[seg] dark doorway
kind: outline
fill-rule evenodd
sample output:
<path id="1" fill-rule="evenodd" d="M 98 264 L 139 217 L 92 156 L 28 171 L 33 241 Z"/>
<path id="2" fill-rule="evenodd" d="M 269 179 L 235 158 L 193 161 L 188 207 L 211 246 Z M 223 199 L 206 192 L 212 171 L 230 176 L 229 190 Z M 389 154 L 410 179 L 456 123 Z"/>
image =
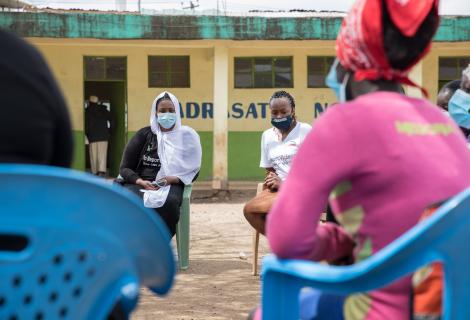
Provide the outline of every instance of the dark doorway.
<path id="1" fill-rule="evenodd" d="M 109 104 L 112 120 L 112 124 L 110 138 L 108 145 L 107 162 L 108 171 L 107 174 L 111 177 L 116 177 L 119 173 L 119 167 L 123 151 L 126 143 L 127 129 L 127 113 L 126 102 L 127 98 L 126 71 L 126 58 L 118 57 L 85 57 L 84 62 L 85 77 L 84 88 L 84 99 L 86 102 L 91 95 L 96 95 L 105 105 Z M 85 146 L 86 162 L 86 171 L 90 170 L 89 151 L 87 146 Z"/>

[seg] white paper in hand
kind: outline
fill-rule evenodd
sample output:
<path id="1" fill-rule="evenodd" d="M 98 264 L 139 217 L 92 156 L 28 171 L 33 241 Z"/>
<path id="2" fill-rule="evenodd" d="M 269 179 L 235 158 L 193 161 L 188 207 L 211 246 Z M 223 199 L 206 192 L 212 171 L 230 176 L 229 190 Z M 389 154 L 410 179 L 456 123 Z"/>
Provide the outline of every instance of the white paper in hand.
<path id="1" fill-rule="evenodd" d="M 144 192 L 143 198 L 144 206 L 150 208 L 158 208 L 163 206 L 165 202 L 169 192 L 170 188 L 170 186 L 166 186 L 157 190 L 140 190 Z"/>

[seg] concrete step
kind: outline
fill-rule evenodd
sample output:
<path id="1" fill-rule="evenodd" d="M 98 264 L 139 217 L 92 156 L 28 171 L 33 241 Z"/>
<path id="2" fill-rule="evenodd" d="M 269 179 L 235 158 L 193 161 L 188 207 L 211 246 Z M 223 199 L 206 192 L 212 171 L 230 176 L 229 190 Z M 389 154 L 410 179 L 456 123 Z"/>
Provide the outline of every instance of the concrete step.
<path id="1" fill-rule="evenodd" d="M 257 186 L 260 181 L 229 181 L 228 186 L 228 190 L 256 190 Z M 196 181 L 193 186 L 193 190 L 212 190 L 216 191 L 212 188 L 212 181 Z"/>
<path id="2" fill-rule="evenodd" d="M 228 190 L 218 190 L 212 189 L 212 181 L 196 181 L 193 186 L 191 201 L 194 203 L 245 203 L 256 195 L 256 191 L 259 181 L 230 181 L 229 183 Z"/>

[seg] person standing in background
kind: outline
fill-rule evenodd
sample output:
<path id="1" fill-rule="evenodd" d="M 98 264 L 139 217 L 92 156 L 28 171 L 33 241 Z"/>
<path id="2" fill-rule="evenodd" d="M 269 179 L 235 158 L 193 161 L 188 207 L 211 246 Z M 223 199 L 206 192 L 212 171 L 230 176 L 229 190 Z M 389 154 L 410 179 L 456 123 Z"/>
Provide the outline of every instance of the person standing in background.
<path id="1" fill-rule="evenodd" d="M 85 133 L 89 143 L 89 149 L 91 170 L 93 174 L 104 177 L 106 176 L 107 162 L 107 152 L 111 126 L 111 113 L 107 110 L 106 106 L 100 103 L 98 97 L 94 95 L 90 95 L 88 106 L 85 110 Z"/>

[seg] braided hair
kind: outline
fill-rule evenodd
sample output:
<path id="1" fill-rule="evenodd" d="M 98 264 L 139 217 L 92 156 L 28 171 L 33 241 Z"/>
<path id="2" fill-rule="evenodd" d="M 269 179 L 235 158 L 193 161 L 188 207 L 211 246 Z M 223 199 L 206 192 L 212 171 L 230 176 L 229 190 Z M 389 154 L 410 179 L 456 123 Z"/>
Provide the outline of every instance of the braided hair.
<path id="1" fill-rule="evenodd" d="M 295 110 L 295 101 L 293 96 L 287 92 L 282 90 L 281 91 L 277 91 L 272 95 L 270 99 L 269 104 L 271 104 L 272 100 L 282 98 L 286 98 L 289 102 L 289 103 L 293 110 L 294 108 Z"/>

